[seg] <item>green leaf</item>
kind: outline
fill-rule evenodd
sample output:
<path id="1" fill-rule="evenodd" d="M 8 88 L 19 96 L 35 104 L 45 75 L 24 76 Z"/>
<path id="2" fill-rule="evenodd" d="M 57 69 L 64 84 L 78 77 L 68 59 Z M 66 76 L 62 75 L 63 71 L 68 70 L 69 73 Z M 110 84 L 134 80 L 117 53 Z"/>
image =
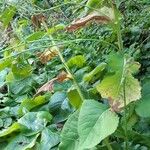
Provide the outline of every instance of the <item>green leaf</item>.
<path id="1" fill-rule="evenodd" d="M 34 108 L 38 106 L 46 103 L 47 101 L 48 103 L 48 99 L 45 98 L 45 96 L 39 96 L 33 99 L 27 99 L 23 100 L 18 110 L 18 114 L 21 115 L 23 115 L 23 109 L 25 109 L 29 111 Z"/>
<path id="2" fill-rule="evenodd" d="M 9 88 L 9 92 L 10 92 L 17 95 L 18 93 L 18 95 L 22 95 L 31 90 L 33 82 L 33 79 L 30 77 L 29 77 L 22 79 L 16 80 L 14 77 L 13 73 L 12 72 L 8 72 L 10 73 L 6 76 L 6 81 Z"/>
<path id="3" fill-rule="evenodd" d="M 8 118 L 10 117 L 4 119 L 4 121 L 3 125 L 6 129 L 7 128 L 12 124 L 12 118 Z"/>
<path id="4" fill-rule="evenodd" d="M 13 149 L 18 150 L 26 150 L 33 147 L 34 146 L 39 135 L 38 133 L 36 136 L 33 136 L 27 137 L 21 134 L 17 136 L 12 139 L 9 143 L 5 149 L 6 150 L 15 150 Z"/>
<path id="5" fill-rule="evenodd" d="M 29 129 L 33 131 L 37 131 L 41 130 L 46 126 L 47 122 L 50 122 L 52 118 L 52 115 L 48 112 L 44 111 L 40 111 L 38 112 L 29 112 L 23 116 L 23 117 L 18 120 L 18 124 L 19 123 L 25 126 Z"/>
<path id="6" fill-rule="evenodd" d="M 138 103 L 137 102 L 136 108 L 137 109 L 135 109 L 137 114 L 140 116 L 145 118 L 150 117 L 150 108 L 149 110 L 150 106 L 150 78 L 149 80 L 145 80 L 147 81 L 143 84 L 142 93 L 142 97 Z"/>
<path id="7" fill-rule="evenodd" d="M 6 77 L 6 81 L 9 82 L 13 82 L 14 81 L 14 77 L 12 72 L 9 72 Z"/>
<path id="8" fill-rule="evenodd" d="M 107 64 L 106 63 L 102 63 L 98 65 L 95 69 L 90 72 L 91 73 L 85 74 L 85 75 L 83 79 L 84 81 L 89 82 L 90 82 L 95 75 L 98 74 L 102 73 L 102 71 L 106 68 Z"/>
<path id="9" fill-rule="evenodd" d="M 39 32 L 35 32 L 27 37 L 25 40 L 28 42 L 31 42 L 32 41 L 41 39 L 46 33 L 47 32 L 41 31 L 37 31 Z"/>
<path id="10" fill-rule="evenodd" d="M 2 22 L 5 28 L 6 27 L 7 27 L 13 18 L 13 16 L 14 16 L 16 12 L 16 8 L 13 6 L 9 6 L 9 7 L 5 9 L 2 13 L 0 17 L 0 19 Z"/>
<path id="11" fill-rule="evenodd" d="M 32 66 L 29 64 L 22 63 L 16 62 L 17 63 L 13 63 L 11 67 L 12 68 L 12 72 L 15 78 L 18 79 L 22 79 L 28 77 L 32 74 Z"/>
<path id="12" fill-rule="evenodd" d="M 72 67 L 76 66 L 80 68 L 80 67 L 84 67 L 83 66 L 86 62 L 86 58 L 82 55 L 78 55 L 76 56 L 75 56 L 71 58 L 67 61 L 67 65 L 70 67 Z"/>
<path id="13" fill-rule="evenodd" d="M 111 72 L 111 74 L 109 73 L 105 76 L 103 80 L 97 85 L 97 89 L 103 98 L 107 98 L 107 99 L 111 98 L 112 100 L 120 102 L 120 107 L 123 107 L 124 105 L 124 85 L 125 87 L 125 91 L 126 103 L 128 104 L 133 101 L 140 99 L 141 95 L 141 88 L 139 83 L 137 79 L 135 79 L 132 75 L 132 73 L 135 73 L 135 63 L 137 64 L 135 61 L 134 63 L 132 59 L 127 57 L 128 56 L 122 56 L 119 54 L 111 54 L 108 58 L 108 67 Z"/>
<path id="14" fill-rule="evenodd" d="M 1 131 L 0 133 L 0 137 L 6 136 L 16 131 L 19 131 L 21 126 L 20 125 L 19 123 L 15 123 L 13 124 L 9 127 L 8 128 Z"/>
<path id="15" fill-rule="evenodd" d="M 10 67 L 12 63 L 12 59 L 11 58 L 7 58 L 9 59 L 6 59 L 2 61 L 0 61 L 0 71 L 4 70 L 5 68 Z"/>
<path id="16" fill-rule="evenodd" d="M 42 131 L 41 135 L 40 148 L 40 150 L 47 150 L 45 149 L 49 150 L 53 147 L 57 145 L 60 141 L 59 136 L 58 134 L 51 131 L 50 129 L 46 128 Z"/>
<path id="17" fill-rule="evenodd" d="M 60 30 L 61 30 L 65 29 L 65 25 L 63 24 L 59 24 L 49 29 L 48 30 L 48 34 L 50 34 L 50 35 Z"/>
<path id="18" fill-rule="evenodd" d="M 150 78 L 146 78 L 143 82 L 142 91 L 142 97 L 149 96 L 150 96 Z"/>
<path id="19" fill-rule="evenodd" d="M 3 121 L 0 117 L 0 128 L 4 127 L 3 126 Z"/>
<path id="20" fill-rule="evenodd" d="M 50 111 L 52 111 L 52 112 L 56 110 L 57 112 L 58 110 L 61 106 L 63 102 L 66 98 L 66 94 L 63 92 L 55 92 L 52 96 L 50 101 L 48 105 L 49 105 Z"/>
<path id="21" fill-rule="evenodd" d="M 2 87 L 5 83 L 5 78 L 7 74 L 7 70 L 2 70 L 4 71 L 0 71 L 0 87 Z"/>
<path id="22" fill-rule="evenodd" d="M 117 128 L 119 122 L 119 118 L 118 117 L 115 113 L 110 111 L 105 105 L 93 100 L 86 100 L 88 101 L 84 101 L 81 108 L 79 116 L 78 125 L 79 142 L 79 146 L 81 150 L 86 149 L 87 147 L 87 149 L 91 148 L 95 146 L 99 143 L 105 138 L 113 133 Z"/>
<path id="23" fill-rule="evenodd" d="M 73 88 L 69 89 L 69 90 L 67 94 L 69 101 L 73 107 L 77 108 L 76 109 L 80 108 L 81 104 L 82 104 L 82 100 L 76 88 Z"/>
<path id="24" fill-rule="evenodd" d="M 72 109 L 70 107 L 69 103 L 67 99 L 66 94 L 65 92 L 55 92 L 51 97 L 51 99 L 48 105 L 49 107 L 50 113 L 54 116 L 53 120 L 55 123 L 65 121 L 68 117 L 72 111 Z"/>
<path id="25" fill-rule="evenodd" d="M 88 0 L 85 6 L 85 12 L 87 13 L 92 11 L 101 7 L 103 3 L 103 0 Z"/>
<path id="26" fill-rule="evenodd" d="M 59 150 L 78 150 L 79 139 L 77 138 L 79 138 L 77 129 L 78 127 L 78 121 L 79 111 L 74 112 L 72 115 L 69 116 L 69 117 L 63 128 L 62 132 L 61 133 L 61 142 L 59 146 Z"/>
<path id="27" fill-rule="evenodd" d="M 147 118 L 150 117 L 150 108 L 149 110 L 150 106 L 150 96 L 146 96 L 140 100 L 136 107 L 136 113 L 141 117 Z"/>
<path id="28" fill-rule="evenodd" d="M 46 121 L 47 122 L 51 122 L 52 118 L 52 116 L 49 112 L 45 111 L 39 111 L 37 114 L 37 119 Z"/>

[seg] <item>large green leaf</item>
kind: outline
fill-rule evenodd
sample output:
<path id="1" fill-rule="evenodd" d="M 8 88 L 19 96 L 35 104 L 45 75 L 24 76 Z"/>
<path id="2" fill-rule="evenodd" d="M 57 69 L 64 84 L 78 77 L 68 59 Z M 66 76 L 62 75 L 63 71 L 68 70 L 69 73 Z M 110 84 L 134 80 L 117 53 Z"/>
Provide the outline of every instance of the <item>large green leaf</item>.
<path id="1" fill-rule="evenodd" d="M 2 87 L 5 83 L 5 78 L 7 74 L 7 70 L 2 70 L 4 71 L 0 71 L 0 87 Z"/>
<path id="2" fill-rule="evenodd" d="M 13 63 L 11 67 L 12 71 L 13 74 L 16 79 L 22 79 L 28 77 L 32 74 L 32 66 L 29 64 L 22 63 L 18 62 L 14 63 Z"/>
<path id="3" fill-rule="evenodd" d="M 18 120 L 18 124 L 19 123 L 23 125 L 29 129 L 33 131 L 38 131 L 43 129 L 47 123 L 48 122 L 50 122 L 52 118 L 51 114 L 48 112 L 44 111 L 40 111 L 38 112 L 29 112 L 23 116 L 23 117 Z"/>
<path id="4" fill-rule="evenodd" d="M 76 88 L 73 88 L 69 89 L 69 90 L 67 94 L 69 101 L 73 107 L 75 107 L 77 109 L 81 106 L 82 102 L 82 100 Z"/>
<path id="5" fill-rule="evenodd" d="M 79 116 L 78 125 L 79 143 L 80 150 L 88 148 L 87 149 L 91 148 L 95 146 L 99 143 L 105 138 L 113 133 L 117 128 L 119 122 L 119 118 L 118 117 L 115 113 L 110 111 L 105 105 L 93 100 L 86 100 L 88 101 L 84 101 L 81 108 Z"/>
<path id="6" fill-rule="evenodd" d="M 100 63 L 95 69 L 94 67 L 94 71 L 93 69 L 90 73 L 86 74 L 85 75 L 83 79 L 83 80 L 87 82 L 91 81 L 93 77 L 97 74 L 103 73 L 102 72 L 106 67 L 107 64 L 105 63 Z"/>
<path id="7" fill-rule="evenodd" d="M 10 67 L 12 62 L 12 58 L 8 58 L 2 61 L 0 59 L 0 71 L 4 70 L 5 68 Z"/>
<path id="8" fill-rule="evenodd" d="M 48 105 L 49 105 L 50 111 L 54 112 L 52 111 L 58 111 L 58 110 L 62 103 L 66 98 L 66 93 L 62 92 L 55 92 L 52 96 L 50 101 Z"/>
<path id="9" fill-rule="evenodd" d="M 28 111 L 29 111 L 34 108 L 40 105 L 44 104 L 49 100 L 44 97 L 46 96 L 39 96 L 33 99 L 27 99 L 23 100 L 18 110 L 19 115 L 23 115 L 23 109 L 27 110 Z"/>
<path id="10" fill-rule="evenodd" d="M 10 73 L 6 76 L 6 81 L 8 85 L 9 89 L 9 93 L 10 92 L 17 95 L 18 93 L 18 95 L 22 95 L 27 92 L 31 90 L 33 82 L 33 79 L 30 77 L 29 77 L 22 79 L 16 80 L 14 77 L 13 73 L 12 72 L 8 72 Z"/>
<path id="11" fill-rule="evenodd" d="M 57 145 L 60 141 L 59 136 L 58 134 L 51 131 L 50 129 L 46 128 L 42 131 L 41 135 L 40 150 L 49 150 L 53 147 Z"/>
<path id="12" fill-rule="evenodd" d="M 5 28 L 6 27 L 7 27 L 10 22 L 13 18 L 13 16 L 14 16 L 16 12 L 16 8 L 14 6 L 10 6 L 6 8 L 3 12 L 0 17 L 0 21 L 2 21 Z"/>
<path id="13" fill-rule="evenodd" d="M 37 137 L 40 135 L 38 134 L 33 136 L 27 137 L 21 134 L 17 136 L 12 139 L 9 143 L 5 149 L 6 150 L 15 150 L 13 149 L 18 150 L 26 150 L 33 147 L 35 145 Z"/>
<path id="14" fill-rule="evenodd" d="M 82 67 L 86 62 L 86 58 L 82 55 L 79 55 L 75 56 L 71 58 L 67 61 L 67 65 L 70 67 L 75 67 L 73 66 Z"/>
<path id="15" fill-rule="evenodd" d="M 136 108 L 136 112 L 139 116 L 143 117 L 147 118 L 145 117 L 150 117 L 150 108 L 149 110 L 150 106 L 150 78 L 149 80 L 147 79 L 143 85 L 142 92 L 142 97 L 138 104 L 137 104 Z"/>
<path id="16" fill-rule="evenodd" d="M 13 124 L 9 127 L 6 129 L 1 131 L 0 133 L 0 137 L 6 136 L 14 132 L 19 131 L 21 126 L 20 125 L 19 123 L 15 123 Z"/>
<path id="17" fill-rule="evenodd" d="M 72 108 L 71 110 L 69 103 L 67 99 L 66 94 L 65 92 L 55 92 L 52 96 L 48 105 L 50 110 L 50 113 L 54 116 L 53 121 L 56 123 L 61 122 L 67 119 L 71 112 L 72 112 Z"/>
<path id="18" fill-rule="evenodd" d="M 28 42 L 35 41 L 33 40 L 38 40 L 43 37 L 46 33 L 47 32 L 41 31 L 37 31 L 39 32 L 35 32 L 27 37 L 25 40 Z"/>
<path id="19" fill-rule="evenodd" d="M 79 111 L 74 112 L 71 116 L 70 114 L 70 116 L 65 124 L 61 133 L 61 144 L 60 142 L 59 149 L 62 150 L 78 150 L 79 139 L 77 138 L 79 138 L 77 129 L 78 127 L 78 121 Z"/>
<path id="20" fill-rule="evenodd" d="M 150 117 L 150 108 L 149 110 L 150 106 L 150 96 L 146 96 L 141 99 L 136 107 L 136 113 L 140 116 L 145 118 Z"/>
<path id="21" fill-rule="evenodd" d="M 108 67 L 111 72 L 112 73 L 108 73 L 100 83 L 99 85 L 98 83 L 97 89 L 100 93 L 103 98 L 112 99 L 112 100 L 120 102 L 120 107 L 124 106 L 124 99 L 125 98 L 126 98 L 126 103 L 128 104 L 133 101 L 140 99 L 141 95 L 141 88 L 139 83 L 137 79 L 136 79 L 131 75 L 134 73 L 138 70 L 139 66 L 139 64 L 138 63 L 133 61 L 132 58 L 128 58 L 127 56 L 123 56 L 119 54 L 111 54 L 108 59 Z M 124 91 L 126 96 L 124 97 Z"/>

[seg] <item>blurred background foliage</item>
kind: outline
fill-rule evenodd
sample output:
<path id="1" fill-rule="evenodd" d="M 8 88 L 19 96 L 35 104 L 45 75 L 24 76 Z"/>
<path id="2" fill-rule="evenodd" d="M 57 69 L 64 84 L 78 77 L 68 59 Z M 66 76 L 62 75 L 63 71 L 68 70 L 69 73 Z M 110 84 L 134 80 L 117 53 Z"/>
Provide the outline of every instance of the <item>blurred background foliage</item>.
<path id="1" fill-rule="evenodd" d="M 46 33 L 44 28 L 40 24 L 34 17 L 40 14 L 44 15 L 50 33 L 53 33 L 53 37 L 65 58 L 66 62 L 75 56 L 80 55 L 84 57 L 82 61 L 70 63 L 70 68 L 83 88 L 88 90 L 86 94 L 89 99 L 93 95 L 97 100 L 99 96 L 92 87 L 96 82 L 97 77 L 88 85 L 82 83 L 83 74 L 90 71 L 96 67 L 99 63 L 104 61 L 109 53 L 117 50 L 117 38 L 112 29 L 108 26 L 99 25 L 94 23 L 80 30 L 70 33 L 62 29 L 79 16 L 82 11 L 87 0 L 6 0 L 1 0 L 0 5 L 0 58 L 0 130 L 2 130 L 12 126 L 21 116 L 29 118 L 27 124 L 21 123 L 28 128 L 23 130 L 23 126 L 16 127 L 17 125 L 13 128 L 16 132 L 12 134 L 9 130 L 6 134 L 5 138 L 0 138 L 0 146 L 5 147 L 9 142 L 7 149 L 14 149 L 16 139 L 19 141 L 20 149 L 26 148 L 37 147 L 44 150 L 44 143 L 40 142 L 51 138 L 55 141 L 49 144 L 49 149 L 53 148 L 59 144 L 59 135 L 62 123 L 74 109 L 70 105 L 67 100 L 66 92 L 72 85 L 69 80 L 61 84 L 55 82 L 53 97 L 50 92 L 36 98 L 39 99 L 39 103 L 30 103 L 30 100 L 35 100 L 34 95 L 43 84 L 55 77 L 63 70 L 63 66 L 60 62 L 59 58 L 55 57 L 43 64 L 38 56 L 38 53 L 43 52 L 52 44 Z M 137 61 L 141 63 L 141 67 L 137 76 L 142 83 L 150 78 L 150 0 L 116 0 L 117 5 L 122 14 L 121 22 L 121 30 L 123 39 L 124 49 L 127 53 L 134 57 Z M 37 112 L 42 114 L 48 111 L 53 115 L 53 119 L 44 117 L 40 120 L 40 124 L 37 129 L 33 129 L 29 136 L 27 130 L 31 130 L 28 124 L 32 124 L 32 115 L 34 115 L 37 120 L 39 120 L 38 114 L 33 114 L 32 111 Z M 150 133 L 149 127 L 150 123 L 150 120 L 141 118 L 139 125 L 135 125 L 135 129 L 141 133 Z M 140 143 L 138 138 L 130 144 L 135 144 L 135 149 L 142 148 L 136 143 Z M 137 133 L 132 132 L 130 135 L 137 136 Z M 20 130 L 25 134 L 17 134 Z M 41 131 L 41 127 L 47 127 L 43 129 Z M 19 121 L 22 122 L 23 118 Z M 60 30 L 54 30 L 59 28 Z M 146 137 L 140 137 L 144 139 Z"/>

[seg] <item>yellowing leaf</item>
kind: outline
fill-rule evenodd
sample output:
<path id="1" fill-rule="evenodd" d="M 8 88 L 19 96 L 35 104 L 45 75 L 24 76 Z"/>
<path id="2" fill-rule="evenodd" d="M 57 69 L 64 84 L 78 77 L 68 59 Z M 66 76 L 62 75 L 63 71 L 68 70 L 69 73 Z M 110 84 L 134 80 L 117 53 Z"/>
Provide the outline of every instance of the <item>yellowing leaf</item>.
<path id="1" fill-rule="evenodd" d="M 108 67 L 111 68 L 109 69 L 115 73 L 111 74 L 107 74 L 101 82 L 102 83 L 98 84 L 97 89 L 100 93 L 103 98 L 105 98 L 113 100 L 115 104 L 115 102 L 119 102 L 120 104 L 121 105 L 117 107 L 123 107 L 124 105 L 124 101 L 125 99 L 127 104 L 128 104 L 133 101 L 140 99 L 141 95 L 141 88 L 139 83 L 138 80 L 133 77 L 131 73 L 132 73 L 135 71 L 132 66 L 136 65 L 135 64 L 135 63 L 129 61 L 131 60 L 126 57 L 125 55 L 123 58 L 123 56 L 116 54 L 115 55 L 111 55 L 109 56 Z M 125 91 L 125 96 L 124 94 Z"/>

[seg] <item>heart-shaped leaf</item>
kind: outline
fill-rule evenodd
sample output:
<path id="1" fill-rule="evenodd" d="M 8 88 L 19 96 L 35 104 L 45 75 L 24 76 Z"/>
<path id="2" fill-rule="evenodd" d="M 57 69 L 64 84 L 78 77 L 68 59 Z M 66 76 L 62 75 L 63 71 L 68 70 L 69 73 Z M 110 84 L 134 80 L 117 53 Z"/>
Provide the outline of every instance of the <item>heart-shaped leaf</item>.
<path id="1" fill-rule="evenodd" d="M 92 148 L 102 141 L 105 138 L 113 133 L 117 128 L 119 122 L 119 118 L 118 117 L 115 113 L 110 111 L 105 105 L 100 103 L 93 100 L 86 100 L 88 101 L 84 101 L 81 108 L 79 116 L 78 125 L 79 142 L 79 146 L 81 150 L 85 149 L 89 149 Z"/>
<path id="2" fill-rule="evenodd" d="M 78 148 L 79 140 L 77 128 L 78 128 L 78 119 L 79 111 L 74 112 L 72 115 L 71 114 L 64 126 L 61 134 L 61 142 L 59 146 L 59 149 L 62 150 L 77 150 Z"/>

